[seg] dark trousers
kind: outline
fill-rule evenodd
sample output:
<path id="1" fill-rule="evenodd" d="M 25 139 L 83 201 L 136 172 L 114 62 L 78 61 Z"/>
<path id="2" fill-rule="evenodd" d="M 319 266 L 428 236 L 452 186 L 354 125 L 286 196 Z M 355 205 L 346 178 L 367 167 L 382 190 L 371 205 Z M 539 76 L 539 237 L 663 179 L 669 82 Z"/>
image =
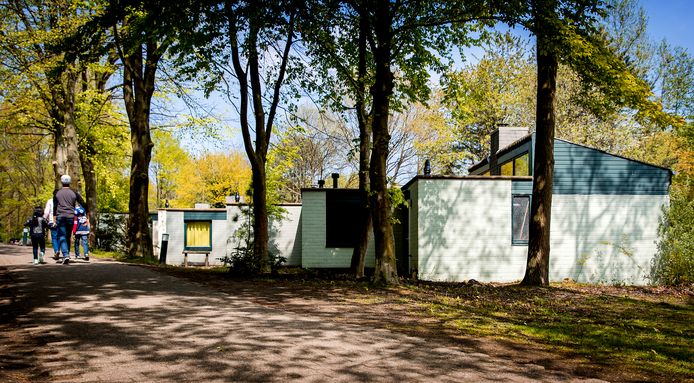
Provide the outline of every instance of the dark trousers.
<path id="1" fill-rule="evenodd" d="M 40 247 L 40 253 L 45 253 L 45 236 L 32 236 L 31 239 L 32 243 L 33 257 L 34 260 L 38 260 L 38 251 Z"/>

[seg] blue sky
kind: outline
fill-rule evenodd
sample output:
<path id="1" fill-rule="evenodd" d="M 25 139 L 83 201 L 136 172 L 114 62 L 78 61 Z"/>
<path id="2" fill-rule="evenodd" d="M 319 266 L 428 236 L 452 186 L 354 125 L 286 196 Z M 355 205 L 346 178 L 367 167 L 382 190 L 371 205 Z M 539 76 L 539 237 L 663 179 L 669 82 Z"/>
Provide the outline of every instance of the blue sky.
<path id="1" fill-rule="evenodd" d="M 688 0 L 641 0 L 640 3 L 644 7 L 649 18 L 648 29 L 650 35 L 653 40 L 659 41 L 665 38 L 672 45 L 678 45 L 687 49 L 690 54 L 694 54 L 694 1 Z"/>
<path id="2" fill-rule="evenodd" d="M 694 0 L 639 0 L 640 5 L 644 7 L 648 16 L 648 33 L 651 41 L 656 42 L 666 39 L 670 45 L 685 47 L 690 54 L 694 55 Z M 231 149 L 242 151 L 243 147 L 238 127 L 238 118 L 235 110 L 220 97 L 216 99 L 201 101 L 209 105 L 213 105 L 216 113 L 225 120 L 224 123 L 230 127 L 232 131 L 226 131 L 223 138 L 215 140 L 207 140 L 201 143 L 199 139 L 191 139 L 191 137 L 183 137 L 182 145 L 191 152 L 196 153 L 203 151 L 217 151 L 226 152 Z M 480 55 L 481 49 L 467 49 L 466 54 Z M 467 62 L 475 61 L 475 57 L 468 57 Z"/>

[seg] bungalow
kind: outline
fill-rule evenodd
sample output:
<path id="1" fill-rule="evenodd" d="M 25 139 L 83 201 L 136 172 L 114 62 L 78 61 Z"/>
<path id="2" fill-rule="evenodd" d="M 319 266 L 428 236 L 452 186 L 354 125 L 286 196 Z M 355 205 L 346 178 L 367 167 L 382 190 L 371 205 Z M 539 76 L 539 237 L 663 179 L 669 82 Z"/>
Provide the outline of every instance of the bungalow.
<path id="1" fill-rule="evenodd" d="M 490 157 L 471 167 L 468 176 L 418 175 L 402 187 L 409 205 L 395 212 L 399 222 L 394 229 L 399 274 L 435 281 L 463 281 L 471 279 L 488 282 L 508 282 L 522 279 L 526 262 L 535 134 L 527 134 L 526 128 L 500 127 L 492 136 Z M 565 141 L 556 138 L 551 233 L 550 279 L 555 281 L 567 278 L 583 282 L 646 284 L 655 252 L 659 220 L 663 206 L 667 204 L 671 174 L 670 170 Z M 345 268 L 349 266 L 358 231 L 360 213 L 363 208 L 356 190 L 334 188 L 302 189 L 303 205 L 283 205 L 287 213 L 281 221 L 271 221 L 271 251 L 288 259 L 288 264 L 308 268 Z M 241 225 L 243 205 L 230 201 L 224 209 L 160 209 L 153 227 L 157 251 L 163 233 L 169 234 L 167 264 L 182 264 L 184 251 L 199 249 L 210 252 L 213 265 L 245 242 L 234 234 Z M 371 240 L 367 253 L 366 267 L 374 266 L 374 248 Z"/>
<path id="2" fill-rule="evenodd" d="M 246 246 L 246 239 L 239 237 L 239 229 L 247 222 L 246 205 L 235 202 L 231 198 L 227 203 L 225 208 L 210 208 L 205 206 L 194 208 L 163 208 L 153 215 L 153 239 L 155 253 L 158 257 L 161 251 L 163 233 L 168 235 L 166 264 L 179 265 L 184 263 L 184 252 L 194 251 L 209 253 L 209 264 L 214 265 L 221 265 L 223 257 L 231 255 L 237 248 Z M 301 204 L 283 204 L 279 206 L 284 209 L 283 219 L 269 221 L 270 252 L 287 258 L 286 265 L 301 266 L 301 232 L 299 228 L 301 216 Z M 199 258 L 190 254 L 190 262 L 201 262 L 204 258 Z"/>
<path id="3" fill-rule="evenodd" d="M 469 169 L 470 177 L 417 176 L 403 187 L 409 197 L 407 248 L 414 268 L 421 279 L 439 281 L 461 281 L 471 279 L 502 282 L 522 279 L 526 265 L 530 202 L 532 187 L 533 152 L 535 136 L 523 128 L 502 127 L 492 134 L 491 156 Z M 646 284 L 656 247 L 659 220 L 663 206 L 667 204 L 671 173 L 668 169 L 625 158 L 556 138 L 551 229 L 550 279 L 555 281 L 567 278 L 583 282 Z"/>

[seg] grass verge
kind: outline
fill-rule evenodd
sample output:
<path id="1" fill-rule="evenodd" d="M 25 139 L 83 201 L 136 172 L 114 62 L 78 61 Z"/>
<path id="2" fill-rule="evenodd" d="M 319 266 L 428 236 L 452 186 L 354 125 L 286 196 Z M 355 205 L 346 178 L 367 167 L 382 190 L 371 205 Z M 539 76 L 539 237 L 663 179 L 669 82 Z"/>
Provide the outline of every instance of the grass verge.
<path id="1" fill-rule="evenodd" d="M 630 370 L 677 381 L 694 379 L 694 310 L 692 291 L 668 290 L 653 288 L 638 288 L 582 285 L 571 283 L 554 284 L 548 288 L 529 288 L 512 285 L 502 286 L 480 285 L 465 286 L 450 284 L 424 284 L 400 287 L 409 304 L 421 308 L 422 315 L 435 317 L 443 321 L 446 326 L 463 335 L 501 338 L 517 342 L 538 343 L 556 350 L 584 357 L 594 363 Z"/>

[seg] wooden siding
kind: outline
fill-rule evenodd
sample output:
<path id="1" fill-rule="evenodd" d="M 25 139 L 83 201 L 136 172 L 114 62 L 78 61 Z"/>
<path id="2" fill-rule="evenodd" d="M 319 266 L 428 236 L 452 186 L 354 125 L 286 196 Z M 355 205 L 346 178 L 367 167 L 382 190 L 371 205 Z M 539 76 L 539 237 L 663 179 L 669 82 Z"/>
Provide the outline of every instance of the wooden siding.
<path id="1" fill-rule="evenodd" d="M 420 279 L 438 281 L 462 281 L 469 280 L 507 282 L 521 279 L 524 271 L 527 246 L 511 246 L 511 180 L 434 180 L 420 179 L 417 183 L 418 189 L 416 214 L 419 218 L 410 222 L 417 225 L 417 240 L 411 239 L 411 244 L 417 247 L 418 257 L 418 273 Z"/>
<path id="2" fill-rule="evenodd" d="M 591 195 L 557 195 L 553 196 L 551 237 L 550 280 L 558 281 L 568 278 L 582 282 L 599 283 L 621 283 L 642 285 L 648 283 L 651 261 L 657 250 L 656 244 L 659 220 L 662 206 L 668 203 L 668 197 L 661 195 Z"/>
<path id="3" fill-rule="evenodd" d="M 410 194 L 410 205 L 408 211 L 409 217 L 408 221 L 409 221 L 408 249 L 410 260 L 410 269 L 413 273 L 418 271 L 418 236 L 419 218 L 418 182 L 414 182 L 409 188 Z"/>
<path id="4" fill-rule="evenodd" d="M 169 233 L 169 239 L 167 258 L 167 264 L 177 265 L 183 262 L 182 252 L 184 243 L 184 222 L 192 216 L 194 220 L 210 220 L 212 224 L 212 249 L 209 259 L 211 265 L 221 265 L 219 258 L 229 255 L 239 247 L 246 247 L 245 240 L 234 235 L 248 217 L 242 214 L 240 205 L 228 205 L 225 211 L 205 211 L 201 212 L 163 209 L 158 211 L 159 219 L 154 226 L 156 234 L 154 238 L 155 254 L 160 254 L 161 233 Z M 286 211 L 283 219 L 278 222 L 270 219 L 270 251 L 287 259 L 287 266 L 301 266 L 301 242 L 299 221 L 301 213 L 301 205 L 295 206 L 282 206 Z M 190 261 L 197 262 L 198 258 L 192 257 Z M 192 213 L 205 213 L 203 214 L 190 214 Z M 224 219 L 220 219 L 223 215 Z"/>
<path id="5" fill-rule="evenodd" d="M 519 181 L 505 180 L 485 181 L 470 179 L 466 180 L 420 179 L 409 187 L 412 200 L 410 208 L 410 251 L 417 266 L 420 279 L 438 281 L 463 281 L 471 279 L 486 282 L 508 282 L 520 280 L 525 270 L 528 247 L 511 245 L 511 194 L 529 185 L 512 185 Z M 581 282 L 610 284 L 621 283 L 640 285 L 647 284 L 652 260 L 656 253 L 657 232 L 663 205 L 668 203 L 668 195 L 574 195 L 560 194 L 553 197 L 551 240 L 550 278 L 553 282 L 568 278 Z"/>
<path id="6" fill-rule="evenodd" d="M 351 262 L 352 248 L 326 248 L 326 193 L 315 190 L 308 192 L 302 192 L 301 233 L 301 249 L 302 267 L 307 268 L 348 268 Z M 366 267 L 374 267 L 374 248 L 372 239 L 369 243 L 366 260 Z"/>
<path id="7" fill-rule="evenodd" d="M 269 250 L 271 253 L 283 256 L 287 259 L 286 266 L 301 266 L 301 215 L 302 205 L 296 205 L 294 206 L 281 206 L 285 211 L 281 220 L 270 220 L 269 225 L 269 238 L 270 236 Z"/>
<path id="8" fill-rule="evenodd" d="M 667 195 L 670 182 L 670 174 L 669 170 L 616 156 L 597 150 L 560 140 L 555 140 L 555 168 L 553 188 L 553 194 L 612 195 Z"/>
<path id="9" fill-rule="evenodd" d="M 227 220 L 227 211 L 184 211 L 184 220 Z"/>
<path id="10" fill-rule="evenodd" d="M 533 181 L 517 180 L 513 180 L 512 183 L 512 193 L 515 194 L 524 194 L 531 195 L 532 193 L 532 189 Z"/>
<path id="11" fill-rule="evenodd" d="M 625 158 L 580 145 L 557 139 L 555 143 L 554 154 L 555 159 L 553 194 L 614 195 L 668 195 L 671 174 L 668 169 Z M 531 170 L 535 159 L 531 151 L 534 140 L 534 133 L 530 140 L 506 151 L 502 149 L 497 163 L 501 164 L 525 152 L 530 151 Z M 489 169 L 486 165 L 472 171 L 472 175 L 482 174 Z M 517 188 L 514 184 L 514 194 Z M 519 193 L 523 192 L 518 188 Z"/>

